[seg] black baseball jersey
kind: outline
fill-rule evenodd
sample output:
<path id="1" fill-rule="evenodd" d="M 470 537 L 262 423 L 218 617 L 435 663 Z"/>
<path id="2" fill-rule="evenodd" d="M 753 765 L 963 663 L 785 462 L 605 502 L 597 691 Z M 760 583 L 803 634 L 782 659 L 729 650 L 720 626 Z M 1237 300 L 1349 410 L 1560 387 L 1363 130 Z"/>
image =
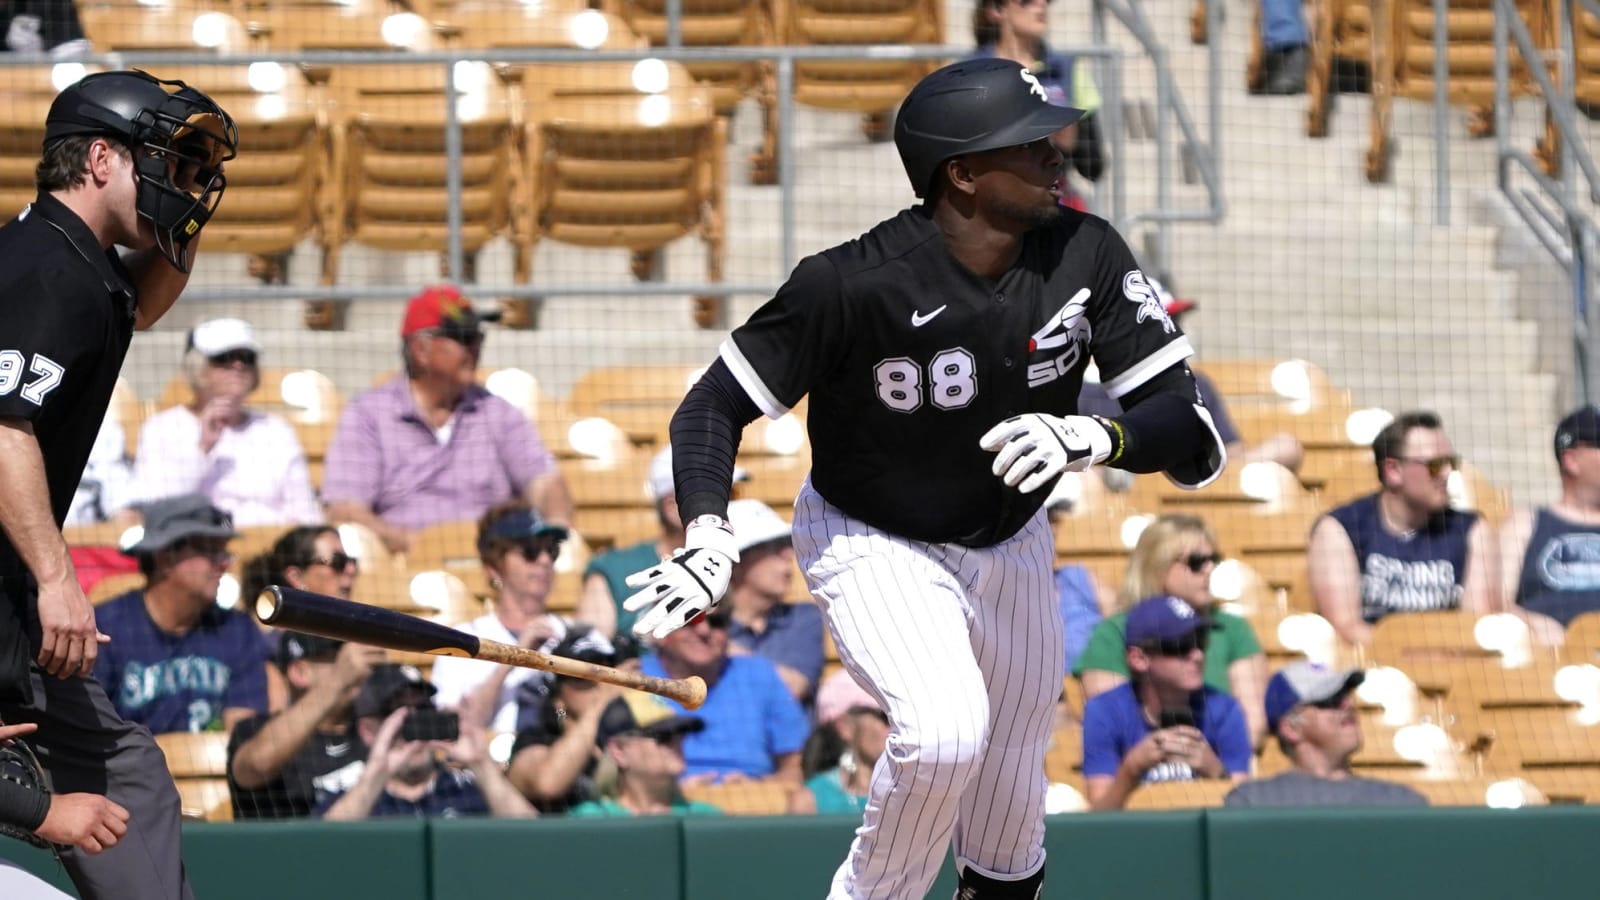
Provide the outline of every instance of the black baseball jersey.
<path id="1" fill-rule="evenodd" d="M 1014 535 L 1042 505 L 1048 491 L 1021 494 L 990 473 L 994 455 L 979 448 L 979 438 L 1002 419 L 1025 412 L 1072 415 L 1091 354 L 1112 397 L 1120 397 L 1193 354 L 1189 343 L 1173 323 L 1122 238 L 1101 218 L 1068 211 L 1059 223 L 1026 233 L 1016 263 L 996 281 L 974 275 L 950 254 L 925 208 L 915 207 L 879 224 L 861 237 L 803 260 L 777 294 L 724 342 L 719 354 L 759 409 L 776 418 L 809 393 L 808 429 L 813 451 L 812 484 L 823 497 L 850 515 L 889 533 L 917 540 L 988 546 Z"/>
<path id="2" fill-rule="evenodd" d="M 135 300 L 129 274 L 112 250 L 105 250 L 82 220 L 49 194 L 44 194 L 0 230 L 0 358 L 0 418 L 26 419 L 32 423 L 43 458 L 52 508 L 58 527 L 65 518 L 103 419 L 132 336 Z M 22 574 L 27 570 L 4 534 L 0 532 L 0 576 Z"/>

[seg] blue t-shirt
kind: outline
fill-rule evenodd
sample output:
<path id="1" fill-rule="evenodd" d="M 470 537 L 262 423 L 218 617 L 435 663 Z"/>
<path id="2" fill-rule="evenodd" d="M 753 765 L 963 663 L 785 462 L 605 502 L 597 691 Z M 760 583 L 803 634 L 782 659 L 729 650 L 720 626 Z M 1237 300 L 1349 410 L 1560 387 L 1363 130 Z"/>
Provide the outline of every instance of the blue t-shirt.
<path id="1" fill-rule="evenodd" d="M 1537 511 L 1532 532 L 1522 561 L 1516 600 L 1521 607 L 1549 616 L 1565 626 L 1582 613 L 1600 609 L 1600 527 L 1571 522 L 1544 508 Z"/>
<path id="2" fill-rule="evenodd" d="M 1066 671 L 1072 671 L 1077 660 L 1088 644 L 1096 626 L 1102 619 L 1102 614 L 1086 568 L 1076 565 L 1065 565 L 1055 571 L 1054 580 L 1058 595 L 1058 602 L 1065 629 L 1065 657 Z"/>
<path id="3" fill-rule="evenodd" d="M 743 649 L 795 670 L 806 676 L 814 688 L 822 672 L 824 661 L 823 626 L 821 612 L 813 603 L 779 603 L 767 613 L 765 631 L 759 634 L 735 620 L 730 620 L 728 631 L 730 640 Z"/>
<path id="4" fill-rule="evenodd" d="M 1468 560 L 1468 534 L 1478 519 L 1476 513 L 1448 509 L 1430 518 L 1424 526 L 1407 536 L 1395 535 L 1381 525 L 1378 493 L 1355 500 L 1327 513 L 1344 528 L 1353 545 L 1360 565 L 1362 616 L 1369 625 L 1390 613 L 1458 608 Z"/>
<path id="5" fill-rule="evenodd" d="M 268 655 L 266 639 L 252 620 L 241 613 L 209 606 L 191 631 L 181 636 L 161 631 L 148 615 L 142 591 L 134 591 L 95 607 L 96 626 L 112 640 L 100 648 L 93 671 L 123 719 L 145 726 L 153 733 L 221 730 L 223 709 L 244 707 L 262 715 L 267 712 L 265 663 Z"/>
<path id="6" fill-rule="evenodd" d="M 1083 771 L 1086 776 L 1114 776 L 1127 752 L 1151 732 L 1131 682 L 1126 683 L 1088 700 L 1083 716 Z M 1229 773 L 1248 773 L 1253 756 L 1247 726 L 1241 707 L 1232 697 L 1208 686 L 1192 695 L 1190 704 L 1200 731 Z M 1152 767 L 1144 776 L 1144 783 L 1195 780 L 1195 775 L 1187 763 L 1165 762 Z"/>
<path id="7" fill-rule="evenodd" d="M 469 772 L 440 766 L 432 791 L 415 801 L 396 798 L 385 789 L 372 806 L 369 818 L 405 816 L 416 817 L 434 816 L 448 818 L 467 816 L 488 815 L 490 811 L 482 792 Z M 320 819 L 345 792 L 322 795 L 312 815 Z"/>
<path id="8" fill-rule="evenodd" d="M 757 778 L 774 773 L 774 757 L 800 751 L 808 735 L 810 726 L 802 710 L 780 678 L 773 664 L 761 656 L 729 657 L 721 676 L 709 689 L 705 703 L 692 713 L 705 721 L 705 730 L 685 736 L 683 746 L 687 775 L 739 772 Z M 652 653 L 641 659 L 641 672 L 652 677 L 668 677 L 658 656 Z M 690 714 L 688 710 L 670 699 L 653 697 L 676 714 Z"/>

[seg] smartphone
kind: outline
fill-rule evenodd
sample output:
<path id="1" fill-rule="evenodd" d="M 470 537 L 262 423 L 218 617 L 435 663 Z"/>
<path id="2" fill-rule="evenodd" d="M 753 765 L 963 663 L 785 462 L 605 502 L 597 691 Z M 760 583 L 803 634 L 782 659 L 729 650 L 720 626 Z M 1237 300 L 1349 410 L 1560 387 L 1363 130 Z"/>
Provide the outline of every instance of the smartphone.
<path id="1" fill-rule="evenodd" d="M 1197 727 L 1193 712 L 1188 709 L 1168 709 L 1161 712 L 1159 719 L 1159 728 L 1164 729 L 1181 726 Z"/>
<path id="2" fill-rule="evenodd" d="M 400 734 L 401 739 L 407 741 L 456 741 L 459 737 L 459 715 L 454 712 L 447 712 L 425 707 L 413 708 L 403 722 Z"/>

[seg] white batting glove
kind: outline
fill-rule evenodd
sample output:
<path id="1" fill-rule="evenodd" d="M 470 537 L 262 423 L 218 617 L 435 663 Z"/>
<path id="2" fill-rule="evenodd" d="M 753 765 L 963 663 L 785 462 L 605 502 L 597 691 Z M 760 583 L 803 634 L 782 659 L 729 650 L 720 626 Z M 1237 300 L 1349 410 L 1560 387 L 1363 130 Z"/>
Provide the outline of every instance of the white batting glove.
<path id="1" fill-rule="evenodd" d="M 1085 416 L 1058 417 L 1046 414 L 1026 414 L 1005 419 L 979 438 L 982 449 L 998 453 L 991 470 L 1008 485 L 1028 494 L 1051 482 L 1063 472 L 1080 472 L 1108 459 L 1112 452 L 1112 439 L 1106 428 L 1096 419 Z"/>
<path id="2" fill-rule="evenodd" d="M 694 519 L 686 528 L 685 546 L 657 565 L 627 577 L 626 585 L 639 590 L 624 601 L 624 609 L 631 612 L 648 609 L 633 625 L 634 634 L 661 639 L 716 605 L 727 591 L 732 569 L 740 556 L 729 524 L 719 516 L 705 515 Z"/>

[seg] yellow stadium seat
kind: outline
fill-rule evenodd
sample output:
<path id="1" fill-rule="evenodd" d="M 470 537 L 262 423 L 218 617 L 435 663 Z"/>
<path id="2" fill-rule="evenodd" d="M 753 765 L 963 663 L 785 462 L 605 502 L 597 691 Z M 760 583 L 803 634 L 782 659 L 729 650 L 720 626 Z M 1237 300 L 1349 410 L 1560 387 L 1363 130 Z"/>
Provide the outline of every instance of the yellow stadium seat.
<path id="1" fill-rule="evenodd" d="M 63 87 L 72 74 L 69 70 L 41 64 L 0 67 L 0 101 L 8 113 L 0 123 L 0 216 L 10 220 L 37 197 L 35 169 L 39 161 L 46 114 L 58 91 L 57 78 L 63 79 Z"/>
<path id="2" fill-rule="evenodd" d="M 85 35 L 98 52 L 209 52 L 221 55 L 244 53 L 252 49 L 254 42 L 245 24 L 228 12 L 176 6 L 150 6 L 141 4 L 122 6 L 84 6 L 79 11 L 79 19 Z M 151 71 L 158 77 L 167 77 L 159 71 Z"/>
<path id="3" fill-rule="evenodd" d="M 1397 613 L 1385 616 L 1374 625 L 1368 650 L 1369 658 L 1378 664 L 1392 665 L 1405 670 L 1412 662 L 1431 659 L 1465 659 L 1492 660 L 1505 665 L 1525 665 L 1533 661 L 1535 652 L 1526 625 L 1510 614 L 1481 615 L 1464 611 L 1446 610 Z"/>
<path id="4" fill-rule="evenodd" d="M 777 781 L 764 780 L 760 781 L 743 781 L 727 784 L 700 784 L 685 786 L 684 794 L 687 799 L 710 804 L 731 815 L 764 816 L 786 815 L 793 788 Z"/>
<path id="5" fill-rule="evenodd" d="M 1202 779 L 1189 781 L 1161 782 L 1141 785 L 1130 795 L 1125 810 L 1136 811 L 1218 808 L 1222 806 L 1225 796 L 1235 785 L 1228 779 Z"/>
<path id="6" fill-rule="evenodd" d="M 1593 611 L 1576 616 L 1567 626 L 1565 634 L 1566 641 L 1564 653 L 1566 659 L 1570 662 L 1600 664 L 1600 611 Z"/>
<path id="7" fill-rule="evenodd" d="M 724 46 L 759 46 L 767 43 L 773 28 L 769 6 L 759 0 L 684 0 L 680 4 L 680 38 L 682 46 L 697 47 Z M 688 62 L 685 66 L 696 80 L 710 88 L 718 115 L 728 116 L 743 97 L 760 83 L 760 66 L 751 62 Z M 661 0 L 606 0 L 602 7 L 619 17 L 653 46 L 662 46 L 668 43 L 667 4 Z"/>
<path id="8" fill-rule="evenodd" d="M 1364 72 L 1369 71 L 1372 51 L 1372 8 L 1368 0 L 1313 0 L 1307 15 L 1313 34 L 1311 47 L 1312 55 L 1307 75 L 1307 93 L 1309 98 L 1306 132 L 1308 137 L 1323 137 L 1327 135 L 1328 118 L 1335 89 L 1335 64 L 1357 66 Z M 1253 51 L 1251 72 L 1255 72 L 1262 49 L 1258 37 Z"/>
<path id="9" fill-rule="evenodd" d="M 145 575 L 136 572 L 109 575 L 96 582 L 86 595 L 92 605 L 98 605 L 131 591 L 144 589 L 146 583 Z"/>
<path id="10" fill-rule="evenodd" d="M 1401 782 L 1423 794 L 1431 806 L 1476 806 L 1515 807 L 1548 805 L 1550 801 L 1534 783 L 1518 778 L 1501 778 L 1490 776 L 1434 779 L 1408 779 Z"/>
<path id="11" fill-rule="evenodd" d="M 576 415 L 602 417 L 618 425 L 636 442 L 662 445 L 666 443 L 670 418 L 689 389 L 707 367 L 702 364 L 690 365 L 644 365 L 597 367 L 584 372 L 573 385 L 569 397 L 570 408 Z"/>
<path id="12" fill-rule="evenodd" d="M 228 734 L 220 732 L 174 732 L 156 735 L 156 743 L 165 755 L 169 772 L 176 778 L 207 777 L 225 777 L 227 773 L 227 754 Z"/>
<path id="13" fill-rule="evenodd" d="M 648 45 L 623 19 L 595 10 L 579 8 L 554 10 L 545 7 L 519 4 L 515 10 L 497 3 L 484 4 L 473 0 L 439 10 L 433 18 L 436 30 L 456 46 L 477 50 L 514 49 L 640 49 Z M 528 64 L 496 63 L 495 68 L 509 80 L 521 80 Z"/>

